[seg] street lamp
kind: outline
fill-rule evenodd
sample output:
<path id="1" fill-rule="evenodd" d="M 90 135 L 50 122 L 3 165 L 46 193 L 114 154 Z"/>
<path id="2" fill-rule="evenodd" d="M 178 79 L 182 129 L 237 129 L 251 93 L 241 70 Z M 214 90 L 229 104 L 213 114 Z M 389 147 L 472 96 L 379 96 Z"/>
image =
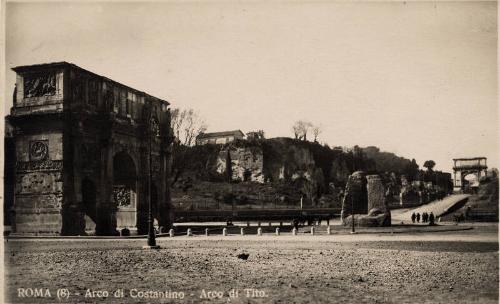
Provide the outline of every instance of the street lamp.
<path id="1" fill-rule="evenodd" d="M 356 233 L 355 230 L 355 226 L 354 219 L 355 221 L 354 214 L 354 203 L 352 194 L 350 195 L 351 203 L 352 220 L 352 227 L 351 234 L 355 234 Z"/>
<path id="2" fill-rule="evenodd" d="M 153 224 L 152 203 L 152 140 L 153 136 L 158 137 L 159 135 L 159 125 L 156 119 L 153 115 L 152 111 L 152 107 L 150 107 L 150 112 L 148 124 L 149 142 L 149 166 L 148 189 L 148 203 L 149 207 L 148 214 L 148 232 L 147 245 L 143 246 L 144 249 L 158 249 L 161 247 L 156 244 L 155 233 Z"/>

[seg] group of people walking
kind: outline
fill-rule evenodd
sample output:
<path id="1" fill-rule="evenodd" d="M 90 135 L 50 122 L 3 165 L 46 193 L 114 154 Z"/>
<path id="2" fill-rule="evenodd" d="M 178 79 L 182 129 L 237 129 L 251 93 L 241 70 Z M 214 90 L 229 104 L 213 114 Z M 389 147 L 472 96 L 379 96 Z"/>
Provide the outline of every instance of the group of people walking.
<path id="1" fill-rule="evenodd" d="M 431 211 L 430 214 L 424 211 L 422 214 L 413 212 L 411 216 L 411 219 L 413 223 L 418 222 L 416 223 L 420 223 L 420 220 L 422 220 L 422 223 L 429 223 L 429 225 L 433 225 L 435 221 L 435 217 L 433 213 Z"/>

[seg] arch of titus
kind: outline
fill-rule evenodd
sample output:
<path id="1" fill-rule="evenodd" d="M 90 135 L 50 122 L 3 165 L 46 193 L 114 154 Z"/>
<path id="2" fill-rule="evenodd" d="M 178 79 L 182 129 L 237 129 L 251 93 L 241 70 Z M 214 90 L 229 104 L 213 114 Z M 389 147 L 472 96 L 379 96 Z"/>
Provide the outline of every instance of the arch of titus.
<path id="1" fill-rule="evenodd" d="M 66 62 L 14 67 L 17 76 L 13 107 L 6 119 L 12 137 L 10 150 L 15 159 L 6 159 L 6 163 L 15 164 L 11 172 L 13 200 L 8 208 L 13 233 L 79 235 L 91 232 L 100 235 L 116 235 L 121 228 L 127 228 L 133 233 L 146 234 L 150 195 L 153 216 L 160 226 L 171 227 L 173 217 L 167 180 L 171 157 L 172 133 L 170 127 L 170 114 L 168 102 Z M 148 179 L 151 170 L 151 188 Z M 151 169 L 149 160 L 151 155 Z"/>
<path id="2" fill-rule="evenodd" d="M 454 191 L 460 191 L 464 190 L 465 182 L 465 177 L 469 174 L 474 174 L 479 182 L 479 180 L 482 177 L 487 175 L 487 157 L 476 157 L 474 158 L 461 158 L 453 159 L 454 163 L 453 169 L 454 171 Z"/>

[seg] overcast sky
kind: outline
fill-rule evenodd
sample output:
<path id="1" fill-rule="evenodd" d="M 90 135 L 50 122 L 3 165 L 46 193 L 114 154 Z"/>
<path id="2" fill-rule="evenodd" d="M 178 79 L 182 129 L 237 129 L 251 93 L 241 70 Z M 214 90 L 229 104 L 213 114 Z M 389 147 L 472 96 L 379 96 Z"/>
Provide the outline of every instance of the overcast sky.
<path id="1" fill-rule="evenodd" d="M 67 61 L 169 101 L 175 107 L 195 109 L 204 117 L 211 131 L 240 129 L 245 132 L 263 128 L 267 137 L 292 136 L 291 127 L 296 120 L 303 119 L 322 126 L 321 141 L 333 146 L 373 145 L 407 158 L 415 158 L 421 166 L 427 158 L 435 160 L 437 169 L 451 171 L 452 158 L 486 156 L 490 167 L 498 167 L 497 44 L 497 2 L 361 2 L 243 3 L 232 2 L 192 3 L 116 3 L 7 3 L 6 36 L 6 106 L 11 107 L 15 75 L 9 68 L 16 66 L 59 61 Z"/>

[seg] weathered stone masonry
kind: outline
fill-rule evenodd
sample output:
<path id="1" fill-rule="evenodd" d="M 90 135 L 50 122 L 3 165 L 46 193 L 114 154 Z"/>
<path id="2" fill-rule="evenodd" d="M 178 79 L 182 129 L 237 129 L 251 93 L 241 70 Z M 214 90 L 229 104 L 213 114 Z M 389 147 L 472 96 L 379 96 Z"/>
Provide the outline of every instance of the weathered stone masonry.
<path id="1" fill-rule="evenodd" d="M 14 233 L 37 233 L 79 235 L 93 230 L 100 235 L 117 234 L 117 229 L 126 227 L 141 234 L 146 232 L 149 191 L 149 138 L 152 137 L 152 189 L 151 193 L 154 215 L 160 226 L 170 227 L 173 217 L 167 180 L 171 157 L 171 137 L 169 103 L 165 101 L 65 62 L 12 68 L 17 74 L 14 103 L 6 122 L 12 126 L 15 149 L 15 159 L 7 159 L 6 162 L 15 162 L 14 204 L 11 209 L 11 219 Z"/>

